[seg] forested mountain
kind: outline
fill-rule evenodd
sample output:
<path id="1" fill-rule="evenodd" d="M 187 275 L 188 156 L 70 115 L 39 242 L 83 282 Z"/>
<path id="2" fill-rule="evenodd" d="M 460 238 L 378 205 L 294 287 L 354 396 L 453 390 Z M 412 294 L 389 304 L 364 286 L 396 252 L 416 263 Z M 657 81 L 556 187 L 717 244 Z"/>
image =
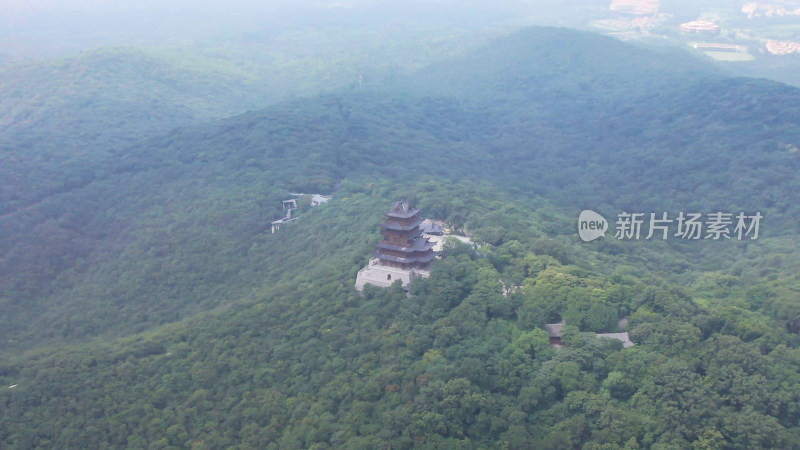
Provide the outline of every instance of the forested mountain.
<path id="1" fill-rule="evenodd" d="M 465 52 L 495 35 L 498 31 L 409 26 L 400 28 L 385 25 L 378 30 L 359 28 L 309 29 L 300 31 L 282 30 L 249 34 L 241 39 L 203 41 L 180 46 L 100 48 L 50 60 L 11 59 L 0 67 L 0 177 L 4 180 L 0 206 L 0 214 L 21 210 L 52 195 L 90 183 L 96 178 L 96 167 L 104 165 L 109 153 L 147 138 L 163 134 L 176 127 L 203 123 L 262 108 L 283 100 L 337 90 L 358 84 L 376 85 L 451 55 Z"/>
<path id="2" fill-rule="evenodd" d="M 3 177 L 0 223 L 0 382 L 15 388 L 0 390 L 0 442 L 10 447 L 220 447 L 240 445 L 258 448 L 476 448 L 649 448 L 799 448 L 800 312 L 797 245 L 800 91 L 771 81 L 725 77 L 683 53 L 636 47 L 590 33 L 532 27 L 494 41 L 485 47 L 381 84 L 349 87 L 202 124 L 188 125 L 108 148 L 89 164 L 65 164 L 56 151 L 29 164 L 68 181 L 39 199 L 25 197 L 47 180 Z M 382 211 L 396 198 L 407 198 L 431 216 L 472 231 L 481 249 L 451 244 L 428 278 L 414 284 L 407 299 L 399 287 L 354 293 L 355 272 L 368 260 Z M 577 240 L 575 218 L 586 207 L 613 218 L 618 212 L 760 211 L 765 217 L 758 241 L 617 241 L 611 235 L 590 244 Z M 291 192 L 333 193 L 335 199 L 321 207 L 302 206 L 299 219 L 272 235 L 267 223 L 282 214 L 280 202 Z M 68 116 L 48 115 L 53 127 L 98 127 L 111 117 L 73 119 L 89 108 Z M 47 146 L 34 135 L 25 141 L 8 140 L 3 155 L 14 158 Z M 634 348 L 595 338 L 594 332 L 614 332 L 626 316 Z M 566 319 L 563 349 L 551 349 L 543 324 Z M 224 107 L 211 92 L 200 99 L 212 108 Z"/>
<path id="3" fill-rule="evenodd" d="M 164 133 L 178 125 L 224 117 L 267 102 L 264 95 L 246 95 L 246 84 L 253 81 L 252 74 L 219 61 L 216 66 L 203 66 L 189 58 L 180 59 L 167 52 L 159 53 L 126 49 L 94 50 L 81 55 L 52 61 L 10 64 L 2 69 L 3 84 L 0 124 L 6 134 L 19 135 L 38 133 L 70 143 L 99 141 L 100 147 L 137 140 L 144 136 Z"/>

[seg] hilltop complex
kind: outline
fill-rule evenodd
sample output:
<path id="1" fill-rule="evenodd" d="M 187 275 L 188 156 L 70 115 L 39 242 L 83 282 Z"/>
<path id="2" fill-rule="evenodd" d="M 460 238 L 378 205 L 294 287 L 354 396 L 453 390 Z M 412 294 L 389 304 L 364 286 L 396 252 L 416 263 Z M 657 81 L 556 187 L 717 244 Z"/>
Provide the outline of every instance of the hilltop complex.
<path id="1" fill-rule="evenodd" d="M 433 249 L 435 244 L 423 232 L 422 226 L 425 221 L 420 215 L 420 210 L 411 208 L 407 201 L 396 201 L 391 210 L 385 212 L 386 220 L 381 225 L 382 239 L 376 246 L 376 250 L 368 265 L 359 271 L 355 286 L 360 292 L 367 283 L 382 287 L 388 287 L 395 281 L 399 279 L 404 287 L 415 277 L 428 277 L 430 264 L 437 253 Z M 431 234 L 441 234 L 442 226 L 431 224 L 425 231 Z"/>

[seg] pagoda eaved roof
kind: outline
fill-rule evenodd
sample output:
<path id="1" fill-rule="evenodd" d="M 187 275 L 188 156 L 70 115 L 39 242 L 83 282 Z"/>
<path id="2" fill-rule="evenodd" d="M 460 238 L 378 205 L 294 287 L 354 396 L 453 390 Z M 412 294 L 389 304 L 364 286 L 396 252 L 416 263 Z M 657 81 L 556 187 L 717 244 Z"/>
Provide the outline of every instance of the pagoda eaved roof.
<path id="1" fill-rule="evenodd" d="M 423 252 L 432 249 L 435 244 L 427 240 L 427 238 L 417 237 L 412 241 L 411 245 L 407 246 L 402 246 L 393 244 L 386 242 L 379 242 L 376 246 L 377 248 L 395 251 L 404 252 Z"/>
<path id="2" fill-rule="evenodd" d="M 385 213 L 386 216 L 398 218 L 410 218 L 419 213 L 420 209 L 412 209 L 407 201 L 395 201 L 393 208 L 389 211 Z"/>
<path id="3" fill-rule="evenodd" d="M 381 228 L 388 230 L 401 231 L 409 231 L 417 229 L 424 219 L 420 218 L 411 223 L 406 225 L 394 222 L 387 222 L 380 224 Z"/>

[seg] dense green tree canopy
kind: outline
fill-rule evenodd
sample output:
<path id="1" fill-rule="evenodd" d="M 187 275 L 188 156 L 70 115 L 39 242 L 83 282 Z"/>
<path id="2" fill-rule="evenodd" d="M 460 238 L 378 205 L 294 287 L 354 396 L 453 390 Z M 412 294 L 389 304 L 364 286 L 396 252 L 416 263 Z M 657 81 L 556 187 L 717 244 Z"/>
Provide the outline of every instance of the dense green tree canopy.
<path id="1" fill-rule="evenodd" d="M 603 448 L 800 448 L 800 278 L 796 234 L 800 90 L 762 80 L 726 78 L 677 52 L 655 52 L 584 33 L 536 28 L 513 34 L 465 56 L 375 88 L 356 87 L 292 101 L 207 124 L 186 126 L 117 147 L 95 148 L 90 165 L 47 148 L 34 137 L 2 140 L 0 170 L 24 163 L 38 169 L 3 178 L 0 215 L 0 447 L 17 448 Z M 398 283 L 385 290 L 368 286 L 361 296 L 352 289 L 357 271 L 369 260 L 383 210 L 403 197 L 477 244 L 448 241 L 429 278 L 413 281 L 407 294 Z M 616 240 L 612 234 L 589 244 L 577 239 L 575 218 L 586 207 L 610 216 L 623 211 L 761 211 L 766 218 L 758 241 Z M 292 192 L 333 194 L 333 200 L 315 208 L 301 195 L 297 219 L 271 234 L 268 222 L 282 216 L 281 201 Z M 564 320 L 561 348 L 553 348 L 543 325 Z M 634 347 L 595 334 L 620 331 L 626 326 Z"/>

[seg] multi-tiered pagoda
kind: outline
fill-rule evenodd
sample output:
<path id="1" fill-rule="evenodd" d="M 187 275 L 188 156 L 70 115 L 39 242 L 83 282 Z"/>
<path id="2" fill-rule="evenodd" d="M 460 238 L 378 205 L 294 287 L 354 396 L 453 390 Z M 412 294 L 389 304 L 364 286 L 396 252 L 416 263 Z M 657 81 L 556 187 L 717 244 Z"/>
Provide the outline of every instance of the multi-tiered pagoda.
<path id="1" fill-rule="evenodd" d="M 420 215 L 420 210 L 412 208 L 404 201 L 396 201 L 392 209 L 385 213 L 386 219 L 381 225 L 382 239 L 376 246 L 374 257 L 367 266 L 359 272 L 356 282 L 356 289 L 361 290 L 365 284 L 369 283 L 382 287 L 388 287 L 395 281 L 399 279 L 404 287 L 416 276 L 427 277 L 430 264 L 436 254 L 433 250 L 434 245 L 423 233 L 420 227 L 424 220 Z"/>
<path id="2" fill-rule="evenodd" d="M 434 243 L 430 242 L 427 237 L 422 236 L 420 226 L 425 219 L 419 216 L 420 210 L 411 208 L 407 202 L 397 201 L 392 209 L 385 213 L 387 219 L 381 226 L 383 239 L 376 245 L 377 249 L 374 255 L 383 265 L 405 269 L 418 269 L 427 270 L 435 254 L 433 250 Z"/>

